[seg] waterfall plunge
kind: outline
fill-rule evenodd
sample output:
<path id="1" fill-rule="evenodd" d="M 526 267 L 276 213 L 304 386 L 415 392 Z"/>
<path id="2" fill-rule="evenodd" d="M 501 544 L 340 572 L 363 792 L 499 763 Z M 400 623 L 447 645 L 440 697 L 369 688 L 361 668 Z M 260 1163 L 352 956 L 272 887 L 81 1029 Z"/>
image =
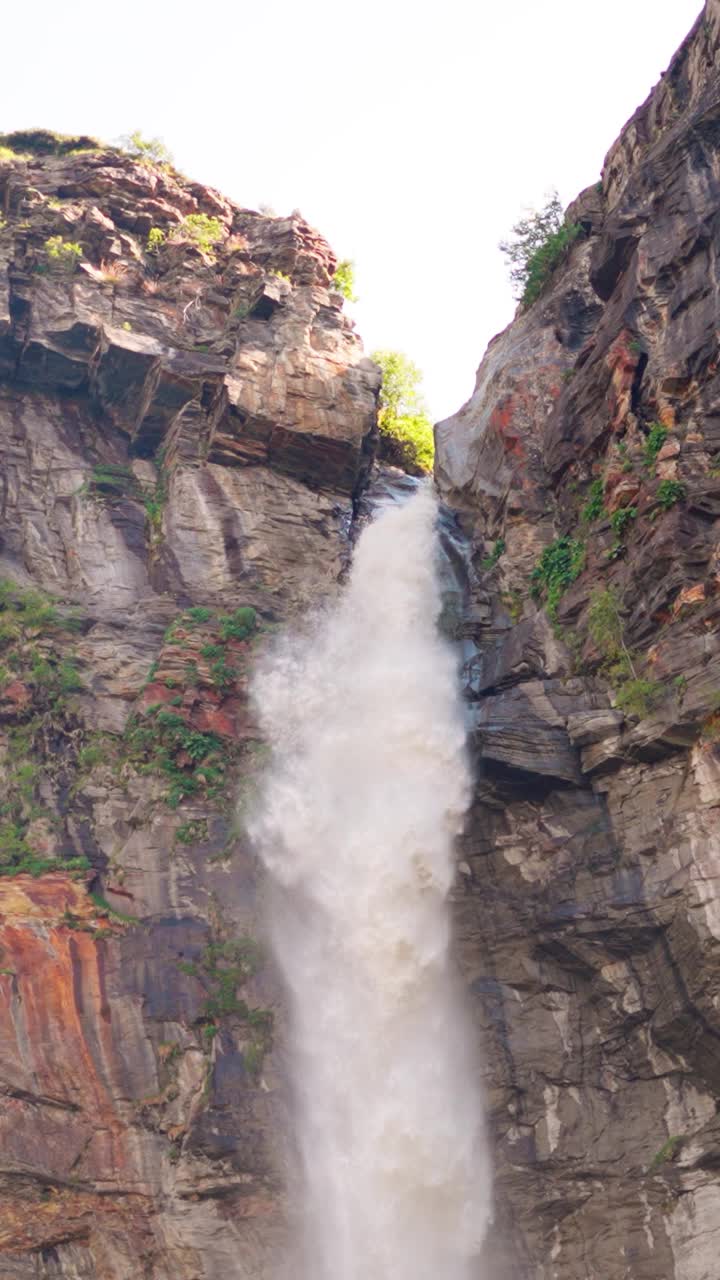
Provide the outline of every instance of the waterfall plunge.
<path id="1" fill-rule="evenodd" d="M 487 1222 L 490 1187 L 472 1046 L 449 955 L 448 893 L 453 879 L 452 845 L 470 795 L 455 656 L 436 630 L 440 594 L 436 563 L 435 500 L 425 487 L 403 506 L 386 509 L 359 538 L 350 579 L 340 599 L 305 635 L 285 641 L 255 678 L 255 697 L 274 755 L 254 833 L 273 881 L 272 940 L 290 995 L 290 1047 L 299 1158 L 298 1235 L 289 1274 L 307 1280 L 468 1280 Z"/>

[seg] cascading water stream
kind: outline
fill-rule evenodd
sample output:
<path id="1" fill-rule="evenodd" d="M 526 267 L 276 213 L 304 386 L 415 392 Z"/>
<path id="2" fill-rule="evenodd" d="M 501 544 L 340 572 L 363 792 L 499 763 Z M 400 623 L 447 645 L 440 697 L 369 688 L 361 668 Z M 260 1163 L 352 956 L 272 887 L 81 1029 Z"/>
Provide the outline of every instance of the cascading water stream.
<path id="1" fill-rule="evenodd" d="M 302 635 L 283 642 L 255 679 L 255 694 L 262 725 L 274 750 L 255 833 L 272 880 L 271 937 L 290 995 L 290 1046 L 300 1170 L 298 1233 L 290 1274 L 309 1280 L 468 1280 L 488 1221 L 490 1185 L 472 1040 L 452 969 L 447 898 L 453 878 L 453 842 L 469 798 L 470 785 L 455 656 L 436 628 L 441 596 L 436 561 L 436 502 L 426 487 L 401 507 L 389 507 L 363 532 L 356 549 L 351 576 L 339 600 Z"/>

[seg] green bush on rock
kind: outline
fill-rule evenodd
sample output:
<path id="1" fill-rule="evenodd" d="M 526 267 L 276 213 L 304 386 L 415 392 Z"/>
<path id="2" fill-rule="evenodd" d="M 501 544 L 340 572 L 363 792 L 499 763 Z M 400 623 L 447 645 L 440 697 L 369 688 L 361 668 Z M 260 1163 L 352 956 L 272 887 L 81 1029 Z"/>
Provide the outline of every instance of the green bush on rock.
<path id="1" fill-rule="evenodd" d="M 557 267 L 581 232 L 579 225 L 566 223 L 557 192 L 553 192 L 542 209 L 530 213 L 515 224 L 511 232 L 512 239 L 500 242 L 499 248 L 506 258 L 510 268 L 510 278 L 515 290 L 515 295 L 525 307 L 529 307 L 537 300 Z"/>
<path id="2" fill-rule="evenodd" d="M 578 578 L 583 569 L 585 560 L 585 546 L 582 541 L 563 535 L 545 548 L 536 567 L 531 574 L 532 592 L 534 598 L 544 600 L 548 615 L 554 620 L 557 615 L 557 609 L 560 599 L 569 586 Z"/>
<path id="3" fill-rule="evenodd" d="M 356 302 L 357 298 L 354 292 L 355 283 L 354 278 L 354 264 L 350 259 L 345 259 L 338 262 L 336 269 L 331 281 L 331 286 L 335 291 L 340 293 L 347 301 Z"/>
<path id="4" fill-rule="evenodd" d="M 376 350 L 370 356 L 380 367 L 382 374 L 378 419 L 380 434 L 380 457 L 412 474 L 421 475 L 432 470 L 434 455 L 432 424 L 419 390 L 422 375 L 418 367 L 402 353 L 390 350 Z"/>

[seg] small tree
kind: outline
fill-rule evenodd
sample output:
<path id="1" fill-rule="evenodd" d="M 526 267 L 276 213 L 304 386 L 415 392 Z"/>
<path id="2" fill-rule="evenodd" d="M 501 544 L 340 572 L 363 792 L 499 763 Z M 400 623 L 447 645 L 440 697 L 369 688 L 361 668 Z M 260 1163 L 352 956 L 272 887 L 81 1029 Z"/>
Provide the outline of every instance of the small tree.
<path id="1" fill-rule="evenodd" d="M 432 470 L 434 455 L 432 424 L 419 388 L 422 377 L 419 368 L 401 352 L 389 350 L 377 350 L 370 356 L 380 367 L 382 374 L 378 420 L 381 436 L 380 456 L 413 474 L 422 474 Z"/>
<path id="2" fill-rule="evenodd" d="M 139 130 L 135 131 L 121 139 L 121 148 L 133 157 L 144 160 L 152 164 L 172 164 L 172 155 L 160 138 L 145 138 Z"/>
<path id="3" fill-rule="evenodd" d="M 577 225 L 566 223 L 557 191 L 552 191 L 542 209 L 530 212 L 513 226 L 510 239 L 500 242 L 499 248 L 506 258 L 510 269 L 510 279 L 516 296 L 524 305 L 529 306 L 536 300 L 568 247 L 578 235 L 580 229 Z"/>
<path id="4" fill-rule="evenodd" d="M 356 302 L 357 298 L 354 292 L 355 281 L 354 278 L 354 264 L 352 260 L 345 259 L 338 262 L 336 270 L 331 282 L 333 289 L 341 294 L 347 301 Z"/>

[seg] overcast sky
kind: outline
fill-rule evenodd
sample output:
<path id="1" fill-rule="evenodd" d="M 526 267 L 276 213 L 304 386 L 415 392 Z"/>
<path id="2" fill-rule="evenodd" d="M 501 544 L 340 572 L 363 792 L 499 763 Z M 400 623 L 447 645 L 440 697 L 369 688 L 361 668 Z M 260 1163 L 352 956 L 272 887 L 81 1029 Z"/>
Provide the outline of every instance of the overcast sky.
<path id="1" fill-rule="evenodd" d="M 111 141 L 134 129 L 164 138 L 182 172 L 219 188 L 243 205 L 271 204 L 278 214 L 297 208 L 325 234 L 339 254 L 355 259 L 358 303 L 352 310 L 368 350 L 385 345 L 406 351 L 424 370 L 427 397 L 436 418 L 456 411 L 472 391 L 476 366 L 490 337 L 508 322 L 515 308 L 497 245 L 526 205 L 537 205 L 554 185 L 565 203 L 598 178 L 604 155 L 624 122 L 647 95 L 701 9 L 701 0 L 609 0 L 592 8 L 569 0 L 437 0 L 432 6 L 401 0 L 251 0 L 180 3 L 128 0 L 120 7 L 79 0 L 61 5 L 42 0 L 30 8 L 15 4 L 4 14 L 0 130 L 39 125 L 63 132 L 85 131 Z"/>

